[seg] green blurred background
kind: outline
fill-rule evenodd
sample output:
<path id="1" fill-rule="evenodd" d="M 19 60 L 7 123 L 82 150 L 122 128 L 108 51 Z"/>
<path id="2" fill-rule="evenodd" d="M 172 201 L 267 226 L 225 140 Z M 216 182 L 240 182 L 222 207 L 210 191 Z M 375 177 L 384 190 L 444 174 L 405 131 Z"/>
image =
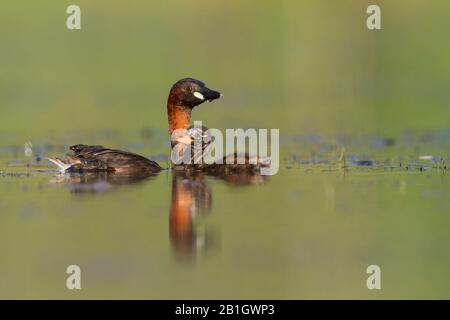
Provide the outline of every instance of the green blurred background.
<path id="1" fill-rule="evenodd" d="M 223 101 L 196 109 L 195 117 L 212 127 L 260 127 L 281 128 L 282 132 L 299 134 L 313 132 L 332 135 L 338 133 L 395 135 L 407 128 L 422 130 L 448 128 L 449 111 L 448 106 L 450 75 L 450 45 L 443 35 L 450 25 L 448 1 L 376 1 L 382 8 L 382 31 L 369 31 L 366 27 L 366 9 L 370 1 L 238 1 L 215 2 L 198 0 L 194 2 L 182 1 L 153 2 L 132 0 L 125 3 L 108 1 L 76 1 L 82 9 L 82 31 L 68 31 L 65 26 L 65 10 L 71 1 L 4 1 L 0 10 L 1 58 L 0 75 L 1 143 L 14 143 L 51 137 L 54 143 L 65 142 L 65 136 L 112 128 L 130 135 L 145 127 L 163 129 L 167 128 L 165 106 L 169 88 L 178 79 L 188 76 L 199 78 L 225 94 Z"/>
<path id="2" fill-rule="evenodd" d="M 424 153 L 449 158 L 450 44 L 446 38 L 450 25 L 450 4 L 447 0 L 341 1 L 236 1 L 105 1 L 34 1 L 14 0 L 0 3 L 0 171 L 31 175 L 0 177 L 0 298 L 432 298 L 449 298 L 448 211 L 449 177 L 436 169 L 436 164 L 425 163 L 430 171 L 383 171 L 382 167 L 342 171 L 336 161 L 342 146 L 359 157 L 367 153 L 372 159 L 405 162 Z M 168 235 L 168 217 L 171 195 L 171 173 L 162 173 L 153 181 L 98 194 L 76 195 L 68 188 L 49 183 L 55 173 L 34 172 L 50 166 L 32 161 L 30 169 L 25 166 L 23 143 L 30 140 L 45 155 L 63 155 L 68 145 L 79 143 L 99 144 L 127 149 L 150 156 L 168 153 L 166 103 L 169 87 L 178 79 L 189 76 L 204 80 L 207 85 L 224 93 L 223 99 L 197 108 L 192 116 L 211 128 L 279 128 L 282 138 L 282 163 L 280 173 L 264 186 L 233 188 L 217 180 L 207 181 L 214 191 L 212 215 L 196 222 L 200 230 L 212 230 L 214 245 L 191 261 L 180 263 L 173 255 Z M 65 267 L 75 263 L 83 267 L 82 291 L 75 292 L 65 289 Z M 382 291 L 367 291 L 365 268 L 371 264 L 380 264 L 383 274 Z M 382 30 L 372 32 L 366 28 L 367 5 L 377 3 L 382 9 Z M 66 6 L 76 3 L 82 9 L 82 30 L 66 30 Z M 396 141 L 373 149 L 372 136 Z M 335 162 L 314 164 L 315 153 Z M 358 141 L 347 145 L 342 135 Z"/>

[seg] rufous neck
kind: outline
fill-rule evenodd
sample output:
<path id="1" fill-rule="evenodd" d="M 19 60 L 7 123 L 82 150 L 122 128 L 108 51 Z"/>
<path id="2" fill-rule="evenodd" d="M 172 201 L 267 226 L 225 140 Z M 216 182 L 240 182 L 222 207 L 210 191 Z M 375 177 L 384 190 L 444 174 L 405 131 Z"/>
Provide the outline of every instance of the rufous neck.
<path id="1" fill-rule="evenodd" d="M 171 135 L 176 129 L 186 129 L 189 127 L 191 115 L 191 108 L 183 106 L 175 105 L 169 103 L 167 108 L 168 113 L 169 131 Z"/>

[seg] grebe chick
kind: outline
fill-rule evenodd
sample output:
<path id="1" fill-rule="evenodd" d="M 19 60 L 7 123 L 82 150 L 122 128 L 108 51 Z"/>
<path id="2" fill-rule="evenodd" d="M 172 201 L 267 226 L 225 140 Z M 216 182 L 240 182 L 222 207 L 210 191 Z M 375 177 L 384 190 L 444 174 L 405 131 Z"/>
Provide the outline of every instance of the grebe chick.
<path id="1" fill-rule="evenodd" d="M 65 160 L 57 158 L 47 158 L 48 160 L 57 165 L 61 172 L 109 172 L 131 174 L 146 172 L 152 173 L 156 173 L 162 170 L 162 167 L 156 162 L 137 154 L 121 150 L 109 149 L 99 145 L 87 145 L 80 144 L 69 147 L 73 154 L 68 154 Z"/>

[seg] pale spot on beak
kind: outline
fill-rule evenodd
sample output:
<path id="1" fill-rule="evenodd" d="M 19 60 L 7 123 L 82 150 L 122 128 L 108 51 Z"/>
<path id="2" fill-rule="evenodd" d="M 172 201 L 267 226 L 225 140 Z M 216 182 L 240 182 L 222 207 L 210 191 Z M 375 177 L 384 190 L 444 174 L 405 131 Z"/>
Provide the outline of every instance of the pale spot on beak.
<path id="1" fill-rule="evenodd" d="M 193 95 L 197 98 L 201 100 L 205 100 L 204 96 L 199 92 L 194 92 Z"/>

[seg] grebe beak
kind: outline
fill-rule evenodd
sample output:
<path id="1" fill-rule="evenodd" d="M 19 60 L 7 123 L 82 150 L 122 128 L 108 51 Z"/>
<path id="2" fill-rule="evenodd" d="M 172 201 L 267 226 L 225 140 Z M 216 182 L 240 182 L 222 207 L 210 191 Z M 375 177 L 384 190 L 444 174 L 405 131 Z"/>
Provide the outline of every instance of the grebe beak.
<path id="1" fill-rule="evenodd" d="M 206 87 L 202 87 L 204 88 L 201 88 L 200 92 L 198 92 L 194 93 L 194 95 L 198 93 L 198 96 L 196 95 L 199 99 L 200 95 L 204 98 L 201 100 L 206 100 L 210 102 L 213 100 L 219 99 L 219 98 L 223 96 L 221 93 L 210 89 Z"/>

